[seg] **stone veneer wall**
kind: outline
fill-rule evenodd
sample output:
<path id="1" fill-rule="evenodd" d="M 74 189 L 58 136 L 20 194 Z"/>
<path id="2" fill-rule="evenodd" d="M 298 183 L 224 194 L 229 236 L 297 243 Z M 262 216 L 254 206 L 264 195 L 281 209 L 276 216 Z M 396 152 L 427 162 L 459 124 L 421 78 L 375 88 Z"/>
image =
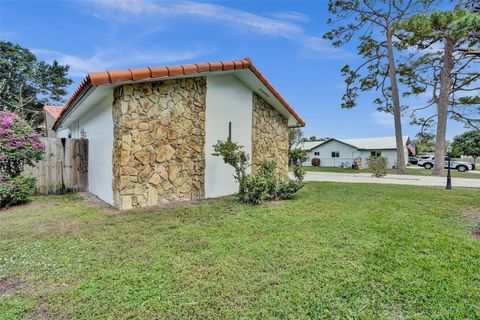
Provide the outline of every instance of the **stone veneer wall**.
<path id="1" fill-rule="evenodd" d="M 276 110 L 268 104 L 265 100 L 255 93 L 253 93 L 253 115 L 252 138 L 252 171 L 255 173 L 260 162 L 265 160 L 272 161 L 276 161 L 277 167 L 277 173 L 282 177 L 287 177 L 288 171 L 288 120 Z"/>
<path id="2" fill-rule="evenodd" d="M 173 201 L 195 200 L 204 197 L 204 180 L 205 162 L 204 149 L 205 137 L 206 77 L 179 79 L 123 85 L 115 89 L 113 107 L 114 137 L 113 168 L 113 187 L 114 205 L 120 209 L 154 206 Z"/>

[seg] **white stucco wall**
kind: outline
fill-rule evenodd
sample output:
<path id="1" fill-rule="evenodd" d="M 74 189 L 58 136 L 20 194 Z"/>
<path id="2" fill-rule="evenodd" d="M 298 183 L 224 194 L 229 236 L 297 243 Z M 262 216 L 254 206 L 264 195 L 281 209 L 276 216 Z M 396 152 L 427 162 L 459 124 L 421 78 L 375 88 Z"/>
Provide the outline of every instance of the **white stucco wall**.
<path id="1" fill-rule="evenodd" d="M 71 125 L 69 129 L 72 134 L 72 138 L 81 138 L 81 131 L 84 130 L 89 143 L 88 176 L 89 191 L 108 203 L 113 204 L 112 180 L 113 176 L 112 163 L 113 141 L 113 122 L 112 113 L 113 93 L 102 100 L 99 103 Z"/>
<path id="2" fill-rule="evenodd" d="M 206 163 L 205 172 L 205 197 L 217 197 L 232 194 L 238 191 L 238 187 L 236 182 L 233 177 L 234 171 L 232 167 L 224 163 L 221 157 L 211 156 L 214 151 L 212 146 L 217 143 L 217 140 L 226 140 L 228 137 L 228 123 L 232 122 L 232 140 L 242 145 L 244 150 L 251 157 L 252 141 L 251 137 L 252 133 L 252 91 L 248 88 L 233 75 L 207 76 L 206 115 L 205 159 Z"/>
<path id="3" fill-rule="evenodd" d="M 342 163 L 346 164 L 347 162 L 353 164 L 352 160 L 360 155 L 360 152 L 355 148 L 340 142 L 333 140 L 320 145 L 308 152 L 308 160 L 303 164 L 306 166 L 311 166 L 311 162 L 312 158 L 321 158 L 321 167 L 339 167 Z M 339 152 L 339 157 L 334 159 L 331 155 L 332 152 Z M 315 152 L 319 152 L 319 155 L 315 155 Z"/>
<path id="4" fill-rule="evenodd" d="M 60 138 L 68 138 L 70 132 L 69 129 L 65 129 L 63 130 L 59 130 L 55 133 L 55 137 Z"/>
<path id="5" fill-rule="evenodd" d="M 372 151 L 375 151 L 380 152 L 382 157 L 386 157 L 388 161 L 387 165 L 389 169 L 390 168 L 393 168 L 391 167 L 396 166 L 397 158 L 397 154 L 396 150 L 392 149 L 387 149 L 389 150 L 368 150 L 362 151 L 362 165 L 367 168 L 367 162 L 366 164 L 367 159 L 371 154 Z M 405 155 L 405 163 L 409 162 L 408 161 L 408 152 L 406 147 L 404 151 Z"/>
<path id="6" fill-rule="evenodd" d="M 348 165 L 346 164 L 353 165 L 353 160 L 360 156 L 361 160 L 362 168 L 367 168 L 367 158 L 370 157 L 372 151 L 380 152 L 382 157 L 386 157 L 388 161 L 388 167 L 391 168 L 396 165 L 396 161 L 397 157 L 396 150 L 392 149 L 364 150 L 359 150 L 353 147 L 334 140 L 316 147 L 307 153 L 308 155 L 308 160 L 303 164 L 306 166 L 311 166 L 311 158 L 321 158 L 321 167 L 339 167 L 343 164 Z M 332 158 L 330 154 L 334 151 L 340 152 L 339 158 Z M 408 159 L 408 153 L 405 146 L 406 163 Z M 319 152 L 319 155 L 315 155 L 315 152 Z"/>

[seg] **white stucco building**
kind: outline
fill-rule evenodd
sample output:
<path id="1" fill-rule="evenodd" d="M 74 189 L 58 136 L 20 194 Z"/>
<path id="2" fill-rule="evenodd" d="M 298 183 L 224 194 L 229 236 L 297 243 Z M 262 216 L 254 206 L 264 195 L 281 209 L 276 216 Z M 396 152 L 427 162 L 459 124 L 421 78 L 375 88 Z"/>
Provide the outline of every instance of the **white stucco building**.
<path id="1" fill-rule="evenodd" d="M 389 167 L 395 166 L 397 161 L 397 149 L 395 136 L 391 137 L 366 138 L 352 139 L 337 139 L 333 138 L 325 141 L 303 142 L 300 146 L 303 150 L 307 151 L 308 159 L 304 164 L 306 166 L 312 166 L 311 162 L 313 158 L 319 158 L 321 167 L 351 167 L 355 159 L 360 159 L 363 168 L 367 168 L 367 158 L 372 155 L 382 156 L 387 158 Z M 405 164 L 408 160 L 408 154 L 407 145 L 409 142 L 409 136 L 403 136 L 403 145 L 405 157 Z"/>
<path id="2" fill-rule="evenodd" d="M 252 171 L 261 160 L 276 160 L 278 174 L 288 175 L 288 128 L 305 126 L 303 121 L 253 64 L 249 59 L 230 61 L 95 72 L 88 74 L 57 117 L 52 127 L 60 137 L 85 138 L 89 141 L 88 177 L 89 191 L 105 201 L 121 209 L 152 206 L 173 201 L 185 201 L 231 194 L 238 190 L 232 168 L 219 157 L 214 155 L 213 145 L 219 140 L 225 140 L 229 137 L 242 146 L 252 161 Z"/>

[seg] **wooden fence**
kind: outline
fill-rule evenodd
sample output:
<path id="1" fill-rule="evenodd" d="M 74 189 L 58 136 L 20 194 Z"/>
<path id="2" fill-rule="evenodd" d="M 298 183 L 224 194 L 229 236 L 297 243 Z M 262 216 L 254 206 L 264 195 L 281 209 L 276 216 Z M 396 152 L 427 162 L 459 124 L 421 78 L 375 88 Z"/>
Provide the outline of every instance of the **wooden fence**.
<path id="1" fill-rule="evenodd" d="M 88 191 L 88 140 L 84 139 L 46 138 L 45 139 L 45 160 L 41 161 L 34 167 L 26 167 L 23 174 L 32 175 L 37 178 L 37 193 L 44 194 L 59 194 L 67 192 L 75 192 Z"/>

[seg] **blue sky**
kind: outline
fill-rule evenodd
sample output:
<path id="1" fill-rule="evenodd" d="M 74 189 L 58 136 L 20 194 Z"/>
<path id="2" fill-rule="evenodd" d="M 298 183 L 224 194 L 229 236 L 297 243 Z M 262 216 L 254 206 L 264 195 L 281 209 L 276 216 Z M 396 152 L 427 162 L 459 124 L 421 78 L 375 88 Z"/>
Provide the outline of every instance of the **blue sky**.
<path id="1" fill-rule="evenodd" d="M 18 43 L 32 50 L 41 59 L 49 61 L 56 59 L 71 66 L 71 76 L 75 82 L 71 92 L 87 72 L 150 66 L 237 59 L 249 56 L 257 66 L 307 123 L 305 136 L 348 138 L 394 135 L 393 120 L 389 114 L 377 112 L 372 102 L 372 93 L 361 96 L 358 107 L 348 110 L 340 108 L 344 85 L 339 71 L 346 63 L 355 64 L 360 62 L 355 53 L 355 43 L 343 48 L 335 48 L 321 36 L 328 28 L 326 21 L 328 17 L 327 1 L 254 1 L 204 2 L 183 1 L 161 2 L 99 0 L 95 1 L 0 1 L 0 39 Z M 448 139 L 466 130 L 461 124 L 450 122 L 447 132 Z M 410 126 L 406 117 L 403 122 L 404 134 L 413 136 L 419 131 L 418 127 Z M 407 101 L 413 106 L 422 103 L 419 99 Z"/>

